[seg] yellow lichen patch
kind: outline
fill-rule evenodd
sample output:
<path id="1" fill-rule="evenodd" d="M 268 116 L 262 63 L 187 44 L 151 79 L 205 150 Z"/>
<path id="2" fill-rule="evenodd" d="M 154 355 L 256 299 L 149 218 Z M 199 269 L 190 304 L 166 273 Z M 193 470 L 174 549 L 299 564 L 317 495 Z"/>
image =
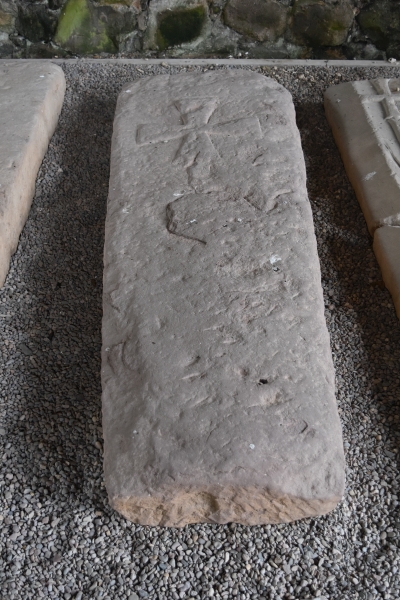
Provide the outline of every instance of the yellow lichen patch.
<path id="1" fill-rule="evenodd" d="M 13 28 L 14 23 L 14 19 L 12 15 L 1 10 L 0 11 L 0 31 L 10 32 Z"/>

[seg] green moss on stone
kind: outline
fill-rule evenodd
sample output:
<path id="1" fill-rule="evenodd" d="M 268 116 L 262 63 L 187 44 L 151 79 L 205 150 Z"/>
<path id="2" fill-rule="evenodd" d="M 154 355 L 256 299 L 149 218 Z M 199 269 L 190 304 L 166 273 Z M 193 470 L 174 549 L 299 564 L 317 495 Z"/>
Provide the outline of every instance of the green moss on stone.
<path id="1" fill-rule="evenodd" d="M 63 47 L 76 53 L 91 54 L 101 52 L 113 52 L 117 49 L 107 34 L 105 24 L 101 21 L 95 18 L 95 14 L 91 11 L 87 0 L 68 0 L 61 13 L 55 38 L 55 42 Z"/>
<path id="2" fill-rule="evenodd" d="M 163 50 L 168 47 L 173 46 L 192 41 L 200 35 L 206 16 L 206 12 L 204 6 L 198 6 L 191 8 L 185 8 L 169 11 L 165 11 L 159 14 L 158 19 L 158 28 L 156 36 L 157 43 L 160 49 Z"/>
<path id="3" fill-rule="evenodd" d="M 348 27 L 343 24 L 343 22 L 336 22 L 332 20 L 333 21 L 328 22 L 328 32 L 330 31 L 335 32 L 339 32 L 348 31 Z"/>
<path id="4" fill-rule="evenodd" d="M 62 11 L 58 24 L 56 35 L 56 39 L 57 43 L 64 44 L 70 39 L 73 34 L 84 32 L 88 35 L 90 34 L 90 13 L 86 0 L 69 0 Z"/>

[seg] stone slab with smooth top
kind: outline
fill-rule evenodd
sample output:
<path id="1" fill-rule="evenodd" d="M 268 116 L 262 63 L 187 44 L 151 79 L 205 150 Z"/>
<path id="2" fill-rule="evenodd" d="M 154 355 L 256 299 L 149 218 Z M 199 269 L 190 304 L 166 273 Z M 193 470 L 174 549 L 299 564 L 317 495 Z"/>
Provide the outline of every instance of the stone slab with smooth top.
<path id="1" fill-rule="evenodd" d="M 0 62 L 0 288 L 4 283 L 9 267 L 10 258 L 17 248 L 19 236 L 27 219 L 34 193 L 36 176 L 59 118 L 65 91 L 65 79 L 62 69 L 58 66 L 46 61 L 35 62 L 29 61 L 4 61 Z"/>
<path id="2" fill-rule="evenodd" d="M 258 524 L 284 522 L 328 512 L 341 500 L 344 482 L 344 461 L 341 430 L 335 399 L 334 372 L 325 318 L 318 257 L 311 210 L 307 195 L 305 167 L 291 96 L 280 84 L 259 74 L 238 70 L 144 78 L 125 87 L 119 96 L 114 125 L 104 259 L 102 380 L 105 481 L 111 505 L 130 520 L 147 525 L 181 526 L 198 522 Z"/>

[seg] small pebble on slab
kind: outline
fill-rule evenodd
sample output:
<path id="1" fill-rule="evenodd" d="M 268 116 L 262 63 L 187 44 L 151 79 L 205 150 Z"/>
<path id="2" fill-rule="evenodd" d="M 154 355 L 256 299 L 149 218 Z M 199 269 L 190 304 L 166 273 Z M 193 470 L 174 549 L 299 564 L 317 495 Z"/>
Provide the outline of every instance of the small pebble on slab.
<path id="1" fill-rule="evenodd" d="M 140 524 L 178 526 L 199 522 L 258 524 L 284 522 L 325 513 L 334 508 L 343 495 L 344 463 L 341 429 L 335 400 L 334 371 L 325 319 L 319 266 L 311 210 L 307 195 L 305 167 L 291 95 L 277 82 L 246 70 L 221 73 L 194 73 L 146 78 L 125 87 L 119 97 L 114 125 L 104 261 L 102 382 L 105 479 L 111 505 L 129 519 Z"/>
<path id="2" fill-rule="evenodd" d="M 19 236 L 26 221 L 34 193 L 36 176 L 58 121 L 65 93 L 65 79 L 62 69 L 50 62 L 14 61 L 0 61 L 0 239 L 0 287 L 3 285 L 8 271 L 10 258 L 17 248 Z"/>

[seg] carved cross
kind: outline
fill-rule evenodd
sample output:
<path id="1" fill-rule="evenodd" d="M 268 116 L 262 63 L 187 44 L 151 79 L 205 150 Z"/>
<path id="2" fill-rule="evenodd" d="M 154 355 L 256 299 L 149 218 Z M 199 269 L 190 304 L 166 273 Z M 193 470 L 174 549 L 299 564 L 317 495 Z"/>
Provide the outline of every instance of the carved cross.
<path id="1" fill-rule="evenodd" d="M 256 139 L 262 137 L 262 133 L 258 117 L 245 117 L 221 123 L 210 123 L 211 118 L 218 104 L 218 100 L 211 98 L 191 98 L 177 101 L 172 104 L 180 112 L 182 124 L 162 130 L 157 123 L 138 125 L 136 139 L 138 145 L 144 145 L 169 141 L 182 138 L 182 142 L 176 154 L 173 162 L 181 163 L 183 167 L 188 168 L 189 180 L 206 176 L 213 161 L 220 158 L 211 138 L 215 136 L 228 136 L 237 137 L 250 135 Z"/>

